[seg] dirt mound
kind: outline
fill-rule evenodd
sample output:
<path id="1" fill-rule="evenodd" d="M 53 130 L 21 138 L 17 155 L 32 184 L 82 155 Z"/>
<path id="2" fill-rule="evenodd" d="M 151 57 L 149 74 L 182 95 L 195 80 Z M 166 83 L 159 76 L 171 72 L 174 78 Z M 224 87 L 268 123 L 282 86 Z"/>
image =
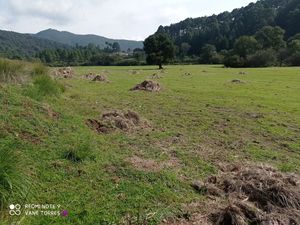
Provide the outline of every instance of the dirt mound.
<path id="1" fill-rule="evenodd" d="M 107 77 L 104 75 L 97 75 L 91 80 L 93 81 L 106 82 L 107 81 Z"/>
<path id="2" fill-rule="evenodd" d="M 91 80 L 95 78 L 93 77 L 97 76 L 93 73 L 91 72 L 88 74 L 84 75 L 84 78 L 87 79 Z"/>
<path id="3" fill-rule="evenodd" d="M 100 82 L 107 82 L 107 76 L 104 74 L 98 74 L 90 73 L 88 74 L 87 74 L 83 77 L 86 79 L 97 82 L 97 81 Z"/>
<path id="4" fill-rule="evenodd" d="M 210 215 L 212 222 L 217 225 L 246 225 L 250 224 L 273 225 L 293 225 L 300 224 L 300 193 L 299 178 L 295 175 L 288 175 L 281 173 L 270 167 L 245 167 L 231 166 L 224 169 L 222 173 L 218 176 L 209 177 L 204 183 L 196 182 L 192 185 L 197 192 L 218 198 L 227 198 L 229 203 L 226 207 L 220 209 Z"/>
<path id="5" fill-rule="evenodd" d="M 141 73 L 137 70 L 129 70 L 128 73 L 132 75 L 137 75 Z"/>
<path id="6" fill-rule="evenodd" d="M 113 112 L 104 113 L 100 119 L 101 120 L 93 119 L 89 119 L 85 122 L 90 128 L 98 132 L 99 133 L 110 133 L 116 130 L 121 130 L 126 132 L 129 131 L 137 130 L 142 129 L 149 127 L 150 127 L 148 122 L 144 120 L 142 120 L 138 114 L 138 113 L 132 111 L 128 111 L 125 113 L 118 111 L 111 111 Z"/>
<path id="7" fill-rule="evenodd" d="M 74 76 L 74 72 L 71 67 L 67 67 L 65 68 L 59 68 L 56 72 L 55 70 L 55 75 L 58 77 L 68 78 L 72 78 Z"/>
<path id="8" fill-rule="evenodd" d="M 238 84 L 244 84 L 245 82 L 238 79 L 235 79 L 231 81 L 231 83 Z"/>
<path id="9" fill-rule="evenodd" d="M 161 87 L 159 83 L 149 80 L 146 80 L 139 84 L 134 87 L 135 88 L 130 89 L 131 91 L 135 91 L 139 90 L 153 92 L 159 92 L 161 89 Z"/>
<path id="10" fill-rule="evenodd" d="M 188 72 L 186 72 L 181 76 L 191 76 L 192 74 Z"/>

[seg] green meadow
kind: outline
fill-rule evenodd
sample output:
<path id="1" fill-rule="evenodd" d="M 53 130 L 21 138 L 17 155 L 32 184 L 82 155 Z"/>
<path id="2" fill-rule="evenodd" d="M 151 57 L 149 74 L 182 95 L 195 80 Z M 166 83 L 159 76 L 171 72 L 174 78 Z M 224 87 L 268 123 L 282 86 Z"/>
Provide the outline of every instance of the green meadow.
<path id="1" fill-rule="evenodd" d="M 194 191 L 191 185 L 193 181 L 200 180 L 217 173 L 222 164 L 265 164 L 273 166 L 284 172 L 300 173 L 300 68 L 229 69 L 216 65 L 195 65 L 191 66 L 166 66 L 162 73 L 153 66 L 137 67 L 74 67 L 75 77 L 67 79 L 55 79 L 61 91 L 54 91 L 53 95 L 42 95 L 27 84 L 0 84 L 0 144 L 2 161 L 12 153 L 16 164 L 14 168 L 22 174 L 20 182 L 28 188 L 24 196 L 11 195 L 1 213 L 1 224 L 41 225 L 50 224 L 57 225 L 159 224 L 168 217 L 177 217 L 186 213 L 183 206 L 195 202 L 206 202 L 206 197 Z M 133 111 L 150 124 L 148 128 L 126 132 L 119 130 L 109 133 L 98 133 L 86 125 L 87 119 L 99 119 L 103 113 L 115 110 Z M 68 210 L 68 216 L 9 216 L 8 207 L 9 203 L 28 204 L 53 204 L 60 205 L 60 210 Z M 158 76 L 154 80 L 162 86 L 161 92 L 128 91 L 135 85 L 151 78 L 155 72 Z M 84 74 L 99 73 L 105 69 L 109 82 L 93 82 L 84 78 Z"/>

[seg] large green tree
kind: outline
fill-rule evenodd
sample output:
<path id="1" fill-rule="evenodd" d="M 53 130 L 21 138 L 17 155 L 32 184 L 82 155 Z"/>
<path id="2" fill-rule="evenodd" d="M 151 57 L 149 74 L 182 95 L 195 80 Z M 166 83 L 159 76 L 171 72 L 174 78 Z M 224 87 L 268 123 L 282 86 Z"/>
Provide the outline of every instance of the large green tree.
<path id="1" fill-rule="evenodd" d="M 285 47 L 286 44 L 284 40 L 284 35 L 285 31 L 279 27 L 277 26 L 275 27 L 267 26 L 265 27 L 264 27 L 255 34 L 255 37 L 260 44 L 261 44 L 262 48 L 266 49 L 271 48 L 278 51 L 280 48 Z"/>
<path id="2" fill-rule="evenodd" d="M 147 56 L 146 60 L 148 64 L 150 64 L 154 65 L 154 64 L 158 65 L 161 70 L 163 68 L 163 64 L 168 62 L 174 58 L 175 52 L 175 48 L 173 43 L 169 37 L 165 34 L 159 33 L 149 36 L 144 42 L 144 49 Z"/>
<path id="3" fill-rule="evenodd" d="M 258 50 L 259 46 L 258 42 L 257 41 L 254 37 L 250 36 L 243 36 L 239 38 L 235 41 L 234 48 L 235 53 L 239 55 L 240 57 L 247 58 L 247 56 L 254 53 Z"/>

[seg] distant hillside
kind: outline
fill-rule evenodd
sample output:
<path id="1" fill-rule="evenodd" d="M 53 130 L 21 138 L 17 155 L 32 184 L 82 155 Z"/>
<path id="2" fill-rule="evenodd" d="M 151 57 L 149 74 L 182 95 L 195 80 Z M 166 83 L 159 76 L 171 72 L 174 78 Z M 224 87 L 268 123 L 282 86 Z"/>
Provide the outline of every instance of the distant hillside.
<path id="1" fill-rule="evenodd" d="M 43 50 L 48 49 L 58 49 L 56 48 L 64 49 L 69 48 L 69 46 L 59 43 L 52 41 L 31 36 L 31 35 L 26 34 L 22 34 L 8 31 L 0 30 L 0 56 L 2 56 L 10 58 L 28 58 L 32 57 L 37 53 Z"/>
<path id="2" fill-rule="evenodd" d="M 179 48 L 183 43 L 187 43 L 190 47 L 189 50 L 189 54 L 199 54 L 201 47 L 207 44 L 212 44 L 216 46 L 217 50 L 228 49 L 232 48 L 234 41 L 239 37 L 243 35 L 253 35 L 261 28 L 268 25 L 273 26 L 279 26 L 286 31 L 286 39 L 300 32 L 300 0 L 261 0 L 255 3 L 252 3 L 245 7 L 233 10 L 232 12 L 225 12 L 220 14 L 207 17 L 202 17 L 193 19 L 189 18 L 181 22 L 164 27 L 160 26 L 157 32 L 163 32 L 169 34 Z"/>
<path id="3" fill-rule="evenodd" d="M 86 46 L 90 43 L 97 45 L 98 45 L 102 48 L 106 48 L 106 42 L 110 43 L 117 42 L 119 43 L 122 51 L 127 51 L 128 49 L 143 48 L 143 42 L 141 41 L 122 40 L 118 40 L 110 39 L 105 37 L 94 35 L 79 35 L 64 31 L 58 31 L 53 29 L 49 29 L 40 32 L 34 35 L 36 37 L 43 38 L 54 41 L 69 45 L 74 46 L 77 44 L 82 46 Z"/>

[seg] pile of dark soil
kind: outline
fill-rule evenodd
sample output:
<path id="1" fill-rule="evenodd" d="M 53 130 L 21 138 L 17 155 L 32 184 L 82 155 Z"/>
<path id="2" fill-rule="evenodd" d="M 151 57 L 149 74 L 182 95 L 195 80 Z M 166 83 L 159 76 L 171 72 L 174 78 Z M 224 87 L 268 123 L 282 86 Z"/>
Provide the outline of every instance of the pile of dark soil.
<path id="1" fill-rule="evenodd" d="M 74 72 L 71 67 L 68 67 L 64 68 L 59 68 L 55 73 L 56 76 L 59 77 L 68 78 L 72 78 L 74 76 Z"/>
<path id="2" fill-rule="evenodd" d="M 245 82 L 238 79 L 235 79 L 231 81 L 231 83 L 238 84 L 244 84 Z"/>
<path id="3" fill-rule="evenodd" d="M 127 132 L 130 131 L 138 130 L 150 127 L 148 122 L 144 120 L 142 120 L 138 114 L 138 113 L 132 111 L 128 111 L 124 113 L 120 111 L 111 111 L 113 112 L 104 113 L 100 119 L 101 120 L 93 119 L 89 119 L 85 122 L 90 128 L 98 132 L 99 133 L 110 133 L 116 130 L 119 130 Z"/>
<path id="4" fill-rule="evenodd" d="M 214 225 L 246 225 L 250 224 L 273 225 L 295 225 L 300 224 L 300 193 L 299 178 L 295 175 L 289 175 L 281 173 L 270 167 L 247 167 L 231 166 L 224 169 L 222 173 L 217 176 L 209 177 L 204 183 L 196 182 L 192 185 L 197 192 L 218 198 L 224 198 L 228 199 L 228 205 L 219 209 L 209 216 Z"/>
<path id="5" fill-rule="evenodd" d="M 161 89 L 161 87 L 159 83 L 149 80 L 145 80 L 147 81 L 144 81 L 140 84 L 137 85 L 133 88 L 129 90 L 134 91 L 135 91 L 139 90 L 153 92 L 159 92 Z"/>
<path id="6" fill-rule="evenodd" d="M 91 80 L 93 81 L 106 82 L 107 81 L 107 77 L 104 75 L 97 75 Z"/>

